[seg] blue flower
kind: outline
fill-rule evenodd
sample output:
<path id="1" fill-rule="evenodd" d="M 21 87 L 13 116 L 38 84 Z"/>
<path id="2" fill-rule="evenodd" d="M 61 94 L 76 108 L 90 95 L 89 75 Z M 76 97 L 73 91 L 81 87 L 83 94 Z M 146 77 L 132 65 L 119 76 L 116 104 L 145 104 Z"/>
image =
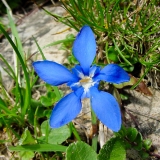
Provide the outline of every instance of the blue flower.
<path id="1" fill-rule="evenodd" d="M 94 35 L 90 27 L 88 26 L 84 26 L 79 33 L 76 38 L 73 45 L 73 53 L 76 58 L 79 62 L 79 65 L 77 65 L 70 71 L 65 67 L 58 63 L 46 60 L 42 61 L 37 61 L 32 64 L 36 72 L 42 80 L 51 85 L 56 86 L 66 83 L 74 91 L 67 95 L 58 102 L 53 109 L 50 119 L 50 126 L 53 128 L 57 128 L 63 126 L 71 121 L 80 113 L 82 106 L 81 100 L 84 98 L 90 98 L 92 108 L 99 120 L 105 125 L 109 128 L 114 131 L 118 131 L 121 126 L 121 115 L 119 106 L 115 98 L 110 94 L 106 92 L 98 90 L 98 85 L 101 80 L 111 83 L 120 83 L 128 81 L 130 79 L 128 75 L 122 68 L 115 64 L 110 64 L 106 66 L 102 69 L 98 66 L 92 64 L 96 54 L 96 43 Z"/>

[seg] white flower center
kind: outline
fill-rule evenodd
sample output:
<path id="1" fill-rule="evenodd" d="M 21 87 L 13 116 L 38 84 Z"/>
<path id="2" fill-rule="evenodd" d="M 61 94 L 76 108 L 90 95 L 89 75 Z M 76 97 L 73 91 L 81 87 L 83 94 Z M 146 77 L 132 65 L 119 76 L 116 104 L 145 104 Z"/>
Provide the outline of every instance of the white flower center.
<path id="1" fill-rule="evenodd" d="M 80 80 L 79 81 L 80 85 L 83 87 L 85 92 L 87 92 L 91 86 L 92 87 L 95 83 L 96 82 L 93 82 L 92 78 L 87 76 L 85 76 Z"/>

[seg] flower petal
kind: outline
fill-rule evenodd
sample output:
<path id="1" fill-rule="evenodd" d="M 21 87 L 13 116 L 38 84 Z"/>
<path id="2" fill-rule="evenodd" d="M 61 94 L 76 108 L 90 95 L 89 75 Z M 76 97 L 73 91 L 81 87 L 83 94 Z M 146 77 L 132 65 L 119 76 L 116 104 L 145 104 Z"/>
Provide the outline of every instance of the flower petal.
<path id="1" fill-rule="evenodd" d="M 61 65 L 55 62 L 45 60 L 43 61 L 37 61 L 33 63 L 33 66 L 35 70 L 39 77 L 47 83 L 51 85 L 57 86 L 70 81 L 76 81 L 77 79 L 68 69 Z"/>
<path id="2" fill-rule="evenodd" d="M 74 119 L 79 113 L 81 110 L 82 106 L 81 102 L 80 97 L 79 97 L 73 92 L 67 95 L 59 101 L 55 107 L 54 106 L 50 119 L 50 123 L 49 121 L 51 128 L 58 128 L 68 123 Z"/>
<path id="3" fill-rule="evenodd" d="M 72 67 L 72 73 L 80 79 L 82 79 L 84 76 L 83 70 L 80 65 L 76 65 L 73 69 Z"/>
<path id="4" fill-rule="evenodd" d="M 74 40 L 73 49 L 73 53 L 76 58 L 79 62 L 81 66 L 82 67 L 85 74 L 88 75 L 89 73 L 89 69 L 93 61 L 96 54 L 96 43 L 95 39 L 94 34 L 89 26 L 83 26 L 81 30 L 77 36 L 75 42 Z"/>
<path id="5" fill-rule="evenodd" d="M 92 77 L 96 76 L 98 73 L 99 75 L 99 73 L 101 70 L 101 68 L 95 65 L 94 64 L 91 68 L 90 66 L 89 76 Z"/>
<path id="6" fill-rule="evenodd" d="M 120 129 L 121 125 L 121 115 L 119 106 L 115 98 L 110 94 L 106 92 L 100 91 L 95 87 L 93 87 L 90 89 L 91 97 L 91 105 L 93 110 L 97 116 L 100 121 L 105 125 L 112 130 L 116 132 Z"/>
<path id="7" fill-rule="evenodd" d="M 97 79 L 106 81 L 110 83 L 115 83 L 117 84 L 129 81 L 130 79 L 130 78 L 127 72 L 122 68 L 116 64 L 110 64 L 106 66 L 100 71 L 100 74 L 96 77 L 95 78 L 96 81 Z"/>

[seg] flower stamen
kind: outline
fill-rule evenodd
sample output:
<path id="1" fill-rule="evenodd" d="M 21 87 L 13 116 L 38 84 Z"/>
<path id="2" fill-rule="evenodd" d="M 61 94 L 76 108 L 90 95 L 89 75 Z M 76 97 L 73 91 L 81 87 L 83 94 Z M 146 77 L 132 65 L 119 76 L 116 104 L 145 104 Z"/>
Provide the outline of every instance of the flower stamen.
<path id="1" fill-rule="evenodd" d="M 90 77 L 85 77 L 79 81 L 81 84 L 90 82 L 91 81 L 92 81 Z"/>
<path id="2" fill-rule="evenodd" d="M 88 92 L 89 88 L 93 86 L 94 84 L 94 83 L 91 77 L 85 76 L 83 79 L 79 80 L 80 85 L 84 88 L 84 91 L 85 93 Z"/>

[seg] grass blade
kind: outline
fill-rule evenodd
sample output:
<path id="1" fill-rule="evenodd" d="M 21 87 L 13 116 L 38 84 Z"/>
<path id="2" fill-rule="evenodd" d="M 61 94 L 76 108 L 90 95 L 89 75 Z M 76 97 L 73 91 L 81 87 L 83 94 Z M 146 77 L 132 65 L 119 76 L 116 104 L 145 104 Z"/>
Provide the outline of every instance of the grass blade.
<path id="1" fill-rule="evenodd" d="M 16 26 L 10 13 L 8 9 L 7 8 L 8 19 L 9 17 L 9 22 L 13 36 L 16 38 L 17 46 L 18 49 L 20 53 L 23 60 L 24 60 L 24 56 L 22 44 L 17 31 Z"/>
<path id="2" fill-rule="evenodd" d="M 35 38 L 33 36 L 33 39 L 35 42 L 41 55 L 43 59 L 43 60 L 47 60 L 46 59 L 42 50 Z"/>
<path id="3" fill-rule="evenodd" d="M 7 73 L 10 74 L 12 78 L 16 81 L 16 76 L 12 68 L 3 56 L 0 54 L 0 59 L 2 59 L 2 60 L 5 64 L 10 72 L 11 73 Z"/>
<path id="4" fill-rule="evenodd" d="M 13 147 L 15 146 L 10 146 L 7 148 L 11 151 L 29 151 L 44 152 L 53 152 L 51 151 L 57 152 L 55 151 L 65 152 L 67 147 L 65 146 L 53 144 L 37 144 L 33 145 L 27 145 L 19 146 Z"/>
<path id="5" fill-rule="evenodd" d="M 22 117 L 24 117 L 28 108 L 30 104 L 31 98 L 30 84 L 29 77 L 29 73 L 27 72 L 25 64 L 21 55 L 18 49 L 12 40 L 7 33 L 0 24 L 0 29 L 11 45 L 17 55 L 18 58 L 20 62 L 21 63 L 25 78 L 26 82 L 26 86 L 25 95 L 24 103 L 22 109 Z"/>

